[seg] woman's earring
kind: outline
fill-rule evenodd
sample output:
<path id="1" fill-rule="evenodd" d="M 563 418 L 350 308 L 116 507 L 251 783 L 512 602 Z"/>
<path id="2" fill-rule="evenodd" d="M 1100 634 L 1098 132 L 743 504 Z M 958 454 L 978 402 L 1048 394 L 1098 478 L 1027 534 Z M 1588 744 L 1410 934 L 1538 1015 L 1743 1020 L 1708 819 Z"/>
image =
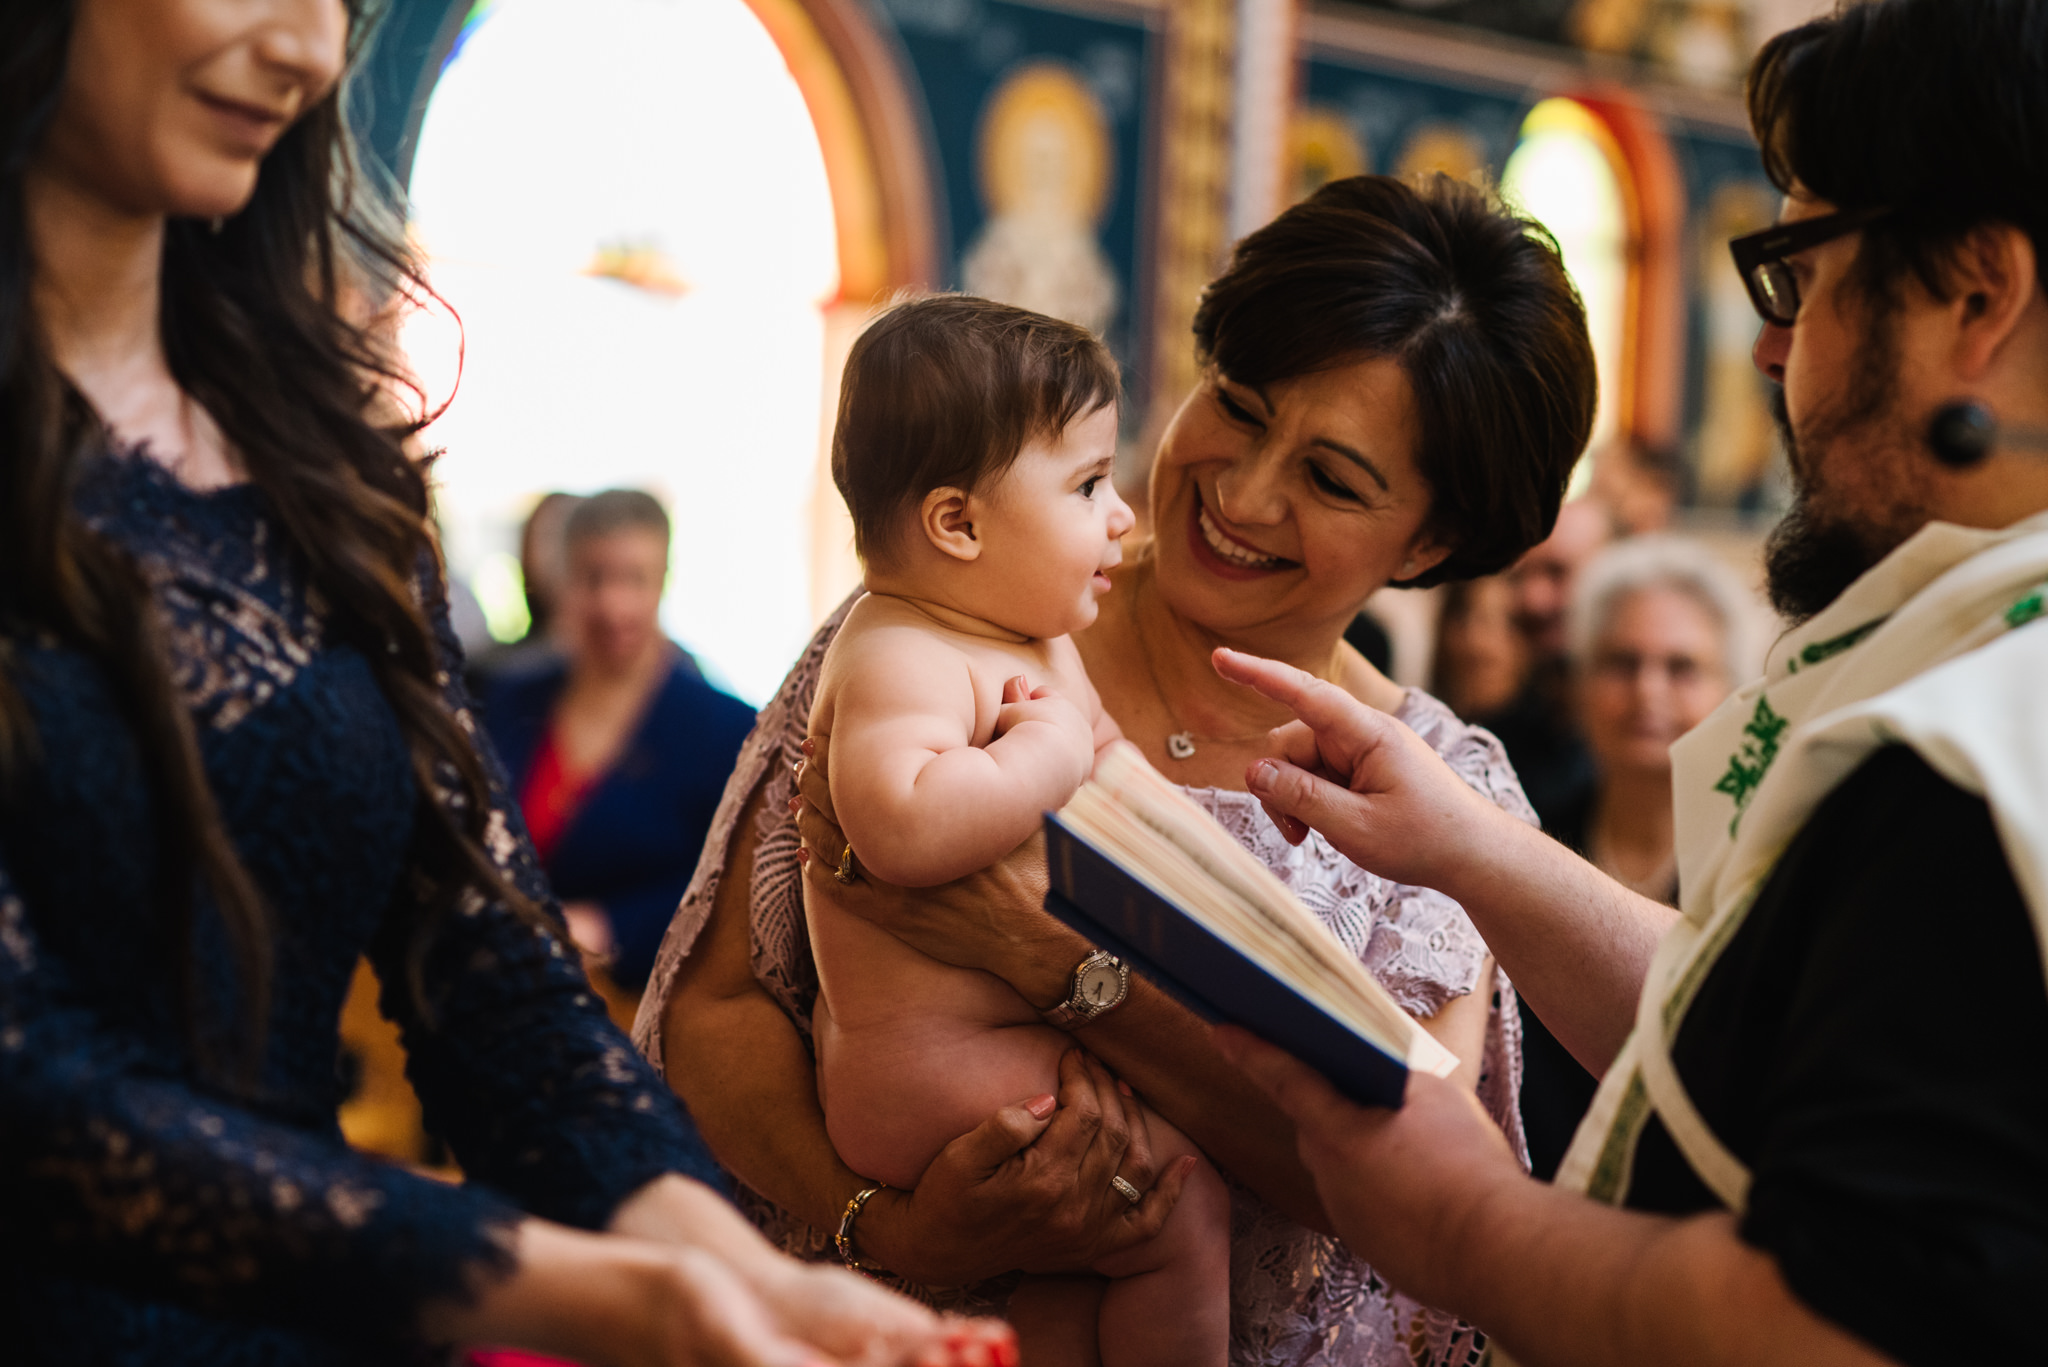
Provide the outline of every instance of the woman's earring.
<path id="1" fill-rule="evenodd" d="M 1404 579 L 1410 577 L 1415 573 L 1416 565 L 1415 559 L 1411 557 L 1404 561 L 1400 573 L 1400 577 Z"/>

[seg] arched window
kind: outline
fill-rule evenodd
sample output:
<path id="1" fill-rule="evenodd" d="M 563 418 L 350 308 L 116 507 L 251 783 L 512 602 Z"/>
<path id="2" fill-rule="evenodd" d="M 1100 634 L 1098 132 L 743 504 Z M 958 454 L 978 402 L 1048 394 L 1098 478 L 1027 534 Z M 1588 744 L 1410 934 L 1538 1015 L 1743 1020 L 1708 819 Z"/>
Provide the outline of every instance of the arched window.
<path id="1" fill-rule="evenodd" d="M 1634 195 L 1626 163 L 1607 124 L 1582 102 L 1562 97 L 1541 100 L 1525 119 L 1517 146 L 1506 162 L 1501 183 L 1504 195 L 1548 228 L 1557 240 L 1566 267 L 1585 303 L 1599 377 L 1600 402 L 1589 450 L 1598 450 L 1627 429 L 1632 379 Z M 1575 493 L 1591 475 L 1584 461 L 1574 479 Z"/>
<path id="2" fill-rule="evenodd" d="M 452 572 L 476 588 L 498 630 L 515 629 L 520 610 L 513 550 L 520 521 L 542 491 L 645 486 L 669 504 L 675 528 L 663 624 L 723 682 L 751 701 L 771 694 L 814 622 L 808 559 L 814 537 L 806 495 L 816 473 L 826 346 L 824 309 L 840 291 L 834 204 L 816 127 L 784 57 L 745 0 L 500 0 L 477 5 L 428 105 L 410 183 L 416 238 L 429 254 L 432 282 L 461 317 L 467 349 L 458 401 L 425 437 L 448 452 L 435 471 Z M 436 398 L 454 388 L 457 347 L 453 324 L 429 311 L 407 325 L 406 350 Z"/>

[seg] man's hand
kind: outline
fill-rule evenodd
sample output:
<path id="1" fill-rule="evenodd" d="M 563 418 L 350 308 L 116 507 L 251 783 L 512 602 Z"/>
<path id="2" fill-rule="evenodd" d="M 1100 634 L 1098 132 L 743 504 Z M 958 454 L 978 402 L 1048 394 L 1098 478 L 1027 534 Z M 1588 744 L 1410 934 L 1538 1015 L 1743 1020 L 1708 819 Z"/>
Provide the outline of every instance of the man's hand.
<path id="1" fill-rule="evenodd" d="M 1312 827 L 1354 863 L 1393 881 L 1455 892 L 1451 885 L 1486 850 L 1497 847 L 1505 827 L 1521 836 L 1526 828 L 1469 786 L 1409 727 L 1292 665 L 1218 648 L 1212 660 L 1219 675 L 1293 708 L 1300 720 L 1274 732 L 1279 754 L 1253 762 L 1246 781 L 1284 836 L 1298 844 Z"/>
<path id="2" fill-rule="evenodd" d="M 1448 1081 L 1411 1071 L 1402 1108 L 1395 1111 L 1361 1108 L 1346 1100 L 1319 1074 L 1281 1050 L 1240 1029 L 1221 1025 L 1214 1030 L 1216 1046 L 1295 1122 L 1300 1156 L 1314 1177 L 1324 1207 L 1343 1241 L 1406 1293 L 1426 1303 L 1456 1309 L 1454 1268 L 1440 1266 L 1446 1252 L 1459 1248 L 1473 1220 L 1481 1218 L 1490 1196 L 1504 1186 L 1528 1183 L 1507 1142 L 1471 1092 Z"/>

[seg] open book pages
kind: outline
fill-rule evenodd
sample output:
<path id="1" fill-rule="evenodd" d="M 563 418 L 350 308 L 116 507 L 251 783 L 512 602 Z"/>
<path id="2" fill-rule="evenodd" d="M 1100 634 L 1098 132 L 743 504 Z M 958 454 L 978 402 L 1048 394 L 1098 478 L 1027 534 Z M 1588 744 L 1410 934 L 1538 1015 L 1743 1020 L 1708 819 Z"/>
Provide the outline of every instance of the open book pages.
<path id="1" fill-rule="evenodd" d="M 1100 754 L 1093 776 L 1058 815 L 1067 826 L 1093 843 L 1154 892 L 1167 899 L 1265 971 L 1293 987 L 1322 1010 L 1413 1069 L 1444 1077 L 1459 1060 L 1401 1009 L 1364 967 L 1278 878 L 1151 765 L 1134 745 L 1121 741 Z"/>

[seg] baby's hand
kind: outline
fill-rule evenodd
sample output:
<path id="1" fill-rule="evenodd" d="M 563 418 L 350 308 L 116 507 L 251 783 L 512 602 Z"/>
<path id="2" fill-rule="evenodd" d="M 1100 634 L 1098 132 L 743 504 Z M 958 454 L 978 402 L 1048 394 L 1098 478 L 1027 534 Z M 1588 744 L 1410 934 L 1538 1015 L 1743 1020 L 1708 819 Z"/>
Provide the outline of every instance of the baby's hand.
<path id="1" fill-rule="evenodd" d="M 1056 690 L 1048 686 L 1032 688 L 1025 676 L 1018 675 L 1005 683 L 992 741 L 1002 738 L 1026 722 L 1042 722 L 1057 729 L 1073 752 L 1080 767 L 1074 782 L 1077 787 L 1092 767 L 1094 747 L 1093 726 L 1076 706 Z"/>

